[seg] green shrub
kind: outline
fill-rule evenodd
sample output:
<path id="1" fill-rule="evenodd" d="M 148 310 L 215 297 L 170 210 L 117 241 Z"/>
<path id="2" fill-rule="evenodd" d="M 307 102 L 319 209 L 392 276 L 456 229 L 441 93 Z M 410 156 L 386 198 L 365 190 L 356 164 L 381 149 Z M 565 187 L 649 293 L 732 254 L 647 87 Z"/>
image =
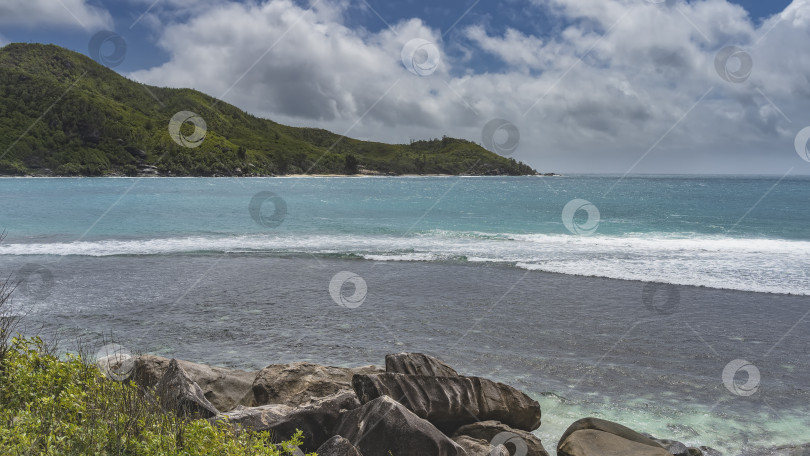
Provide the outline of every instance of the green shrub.
<path id="1" fill-rule="evenodd" d="M 295 454 L 292 449 L 278 450 L 270 441 L 269 433 L 234 432 L 230 427 L 213 425 L 205 420 L 187 421 L 163 411 L 157 403 L 131 382 L 121 383 L 106 379 L 94 364 L 89 364 L 79 356 L 69 354 L 60 359 L 52 354 L 40 338 L 25 339 L 17 337 L 11 340 L 0 367 L 0 444 L 4 455 L 40 454 L 45 455 L 79 454 L 104 455 L 269 455 Z M 302 436 L 300 431 L 283 445 L 300 445 Z"/>
<path id="2" fill-rule="evenodd" d="M 5 160 L 0 160 L 0 174 L 19 175 L 25 175 L 28 171 L 25 166 L 19 163 Z"/>

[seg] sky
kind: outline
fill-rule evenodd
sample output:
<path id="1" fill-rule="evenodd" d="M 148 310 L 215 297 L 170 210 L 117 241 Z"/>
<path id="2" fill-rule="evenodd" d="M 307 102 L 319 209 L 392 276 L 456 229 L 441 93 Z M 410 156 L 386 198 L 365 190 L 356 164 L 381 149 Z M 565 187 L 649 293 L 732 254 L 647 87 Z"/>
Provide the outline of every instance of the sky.
<path id="1" fill-rule="evenodd" d="M 0 4 L 0 46 L 12 42 L 53 43 L 92 56 L 130 79 L 158 86 L 193 87 L 254 114 L 289 125 L 319 127 L 355 138 L 400 143 L 445 135 L 469 139 L 546 172 L 573 173 L 757 174 L 786 175 L 810 174 L 810 154 L 805 140 L 810 134 L 810 60 L 810 0 L 433 0 L 382 1 L 378 0 L 3 0 Z"/>

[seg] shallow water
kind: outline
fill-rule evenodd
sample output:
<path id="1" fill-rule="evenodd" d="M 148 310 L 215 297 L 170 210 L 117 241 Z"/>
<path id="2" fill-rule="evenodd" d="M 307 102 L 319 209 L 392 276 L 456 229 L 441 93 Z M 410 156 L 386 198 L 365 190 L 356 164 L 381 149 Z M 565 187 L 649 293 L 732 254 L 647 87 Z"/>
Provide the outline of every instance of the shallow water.
<path id="1" fill-rule="evenodd" d="M 49 263 L 47 258 L 35 258 L 53 270 L 54 284 L 49 297 L 31 307 L 25 322 L 49 335 L 58 328 L 64 341 L 82 336 L 97 340 L 108 333 L 130 350 L 255 370 L 268 364 L 303 360 L 335 365 L 382 364 L 385 353 L 420 350 L 440 357 L 465 374 L 490 377 L 531 393 L 543 406 L 543 424 L 538 433 L 551 449 L 568 424 L 587 415 L 608 418 L 658 436 L 711 446 L 736 454 L 743 444 L 765 446 L 797 442 L 797 436 L 810 435 L 807 407 L 810 376 L 807 335 L 810 323 L 802 321 L 782 338 L 809 309 L 806 297 L 754 293 L 679 286 L 677 303 L 660 290 L 652 308 L 641 297 L 646 283 L 527 271 L 496 265 L 384 262 L 325 258 L 222 254 L 101 257 L 68 257 Z M 734 359 L 745 359 L 757 366 L 762 377 L 758 392 L 748 397 L 734 395 L 723 385 L 723 368 Z M 336 273 L 346 270 L 362 276 L 369 292 L 358 308 L 339 307 L 329 294 L 329 282 Z M 5 258 L 3 268 L 17 266 Z M 745 374 L 740 372 L 736 381 L 745 383 Z"/>

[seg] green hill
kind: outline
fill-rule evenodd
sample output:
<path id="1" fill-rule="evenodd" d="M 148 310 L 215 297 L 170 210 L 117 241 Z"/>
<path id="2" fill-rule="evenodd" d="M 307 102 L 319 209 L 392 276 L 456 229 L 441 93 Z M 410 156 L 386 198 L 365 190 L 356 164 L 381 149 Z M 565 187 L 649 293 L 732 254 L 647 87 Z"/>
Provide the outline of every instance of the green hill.
<path id="1" fill-rule="evenodd" d="M 153 173 L 178 176 L 310 174 L 352 174 L 357 173 L 515 175 L 536 174 L 531 167 L 493 153 L 469 141 L 450 138 L 417 141 L 407 145 L 392 145 L 346 138 L 322 129 L 289 127 L 251 115 L 233 106 L 195 90 L 152 87 L 131 81 L 85 56 L 54 45 L 28 44 L 10 44 L 0 49 L 0 174 L 27 175 L 135 175 Z M 180 111 L 191 111 L 203 118 L 207 125 L 207 134 L 199 147 L 187 148 L 174 141 L 169 133 L 169 120 Z M 194 131 L 193 125 L 184 123 L 181 131 L 185 136 Z"/>

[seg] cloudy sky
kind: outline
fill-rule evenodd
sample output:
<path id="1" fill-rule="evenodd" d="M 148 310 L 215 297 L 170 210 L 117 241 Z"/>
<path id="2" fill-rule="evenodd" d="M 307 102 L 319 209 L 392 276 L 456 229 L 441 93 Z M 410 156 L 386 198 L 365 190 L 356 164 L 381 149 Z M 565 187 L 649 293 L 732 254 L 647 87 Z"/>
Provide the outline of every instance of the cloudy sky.
<path id="1" fill-rule="evenodd" d="M 797 134 L 810 124 L 810 0 L 444 0 L 411 0 L 396 2 L 377 0 L 114 0 L 3 0 L 0 4 L 0 44 L 23 41 L 55 43 L 88 55 L 91 37 L 101 30 L 112 30 L 127 42 L 123 62 L 107 62 L 123 75 L 152 85 L 196 88 L 257 115 L 290 125 L 322 127 L 352 137 L 390 142 L 450 135 L 490 145 L 543 171 L 571 173 L 703 173 L 810 174 L 807 149 L 796 146 Z M 102 59 L 114 49 L 109 39 L 98 52 Z M 520 135 L 514 152 L 509 146 Z"/>

